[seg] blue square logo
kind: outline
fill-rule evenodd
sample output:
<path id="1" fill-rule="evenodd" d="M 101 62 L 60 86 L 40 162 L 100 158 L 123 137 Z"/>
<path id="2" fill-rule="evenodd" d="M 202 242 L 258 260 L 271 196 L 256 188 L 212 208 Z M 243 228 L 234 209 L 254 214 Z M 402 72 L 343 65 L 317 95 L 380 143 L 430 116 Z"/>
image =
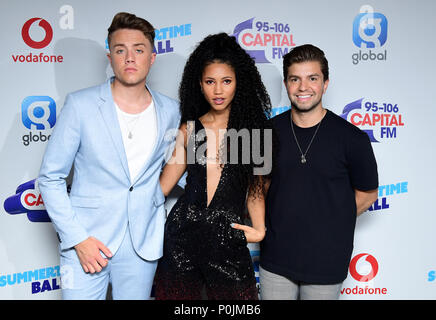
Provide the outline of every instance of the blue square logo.
<path id="1" fill-rule="evenodd" d="M 386 17 L 380 13 L 368 12 L 358 14 L 353 23 L 353 41 L 356 46 L 363 49 L 378 48 L 384 45 L 387 39 L 387 35 L 388 23 Z"/>
<path id="2" fill-rule="evenodd" d="M 47 96 L 27 96 L 22 102 L 21 110 L 22 116 L 22 122 L 25 127 L 32 130 L 46 130 L 51 128 L 55 125 L 56 121 L 56 103 L 51 97 Z"/>

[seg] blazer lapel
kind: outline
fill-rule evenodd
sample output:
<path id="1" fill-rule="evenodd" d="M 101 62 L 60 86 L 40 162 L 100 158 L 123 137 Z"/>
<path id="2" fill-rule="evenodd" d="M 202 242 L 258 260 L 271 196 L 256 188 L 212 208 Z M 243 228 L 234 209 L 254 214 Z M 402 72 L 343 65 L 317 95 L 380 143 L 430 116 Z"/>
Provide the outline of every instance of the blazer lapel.
<path id="1" fill-rule="evenodd" d="M 150 163 L 153 159 L 157 150 L 160 145 L 163 138 L 165 129 L 163 124 L 165 123 L 164 119 L 163 106 L 158 96 L 147 86 L 148 91 L 151 93 L 155 108 L 156 116 L 156 125 L 157 131 L 156 138 L 153 149 L 141 170 L 135 179 L 135 183 L 142 177 L 148 167 Z"/>
<path id="2" fill-rule="evenodd" d="M 105 122 L 107 128 L 110 135 L 115 148 L 119 157 L 124 171 L 130 181 L 130 174 L 129 170 L 125 151 L 118 119 L 112 95 L 110 85 L 113 79 L 109 79 L 106 83 L 101 86 L 100 96 L 101 100 L 101 104 L 99 105 L 100 111 Z"/>

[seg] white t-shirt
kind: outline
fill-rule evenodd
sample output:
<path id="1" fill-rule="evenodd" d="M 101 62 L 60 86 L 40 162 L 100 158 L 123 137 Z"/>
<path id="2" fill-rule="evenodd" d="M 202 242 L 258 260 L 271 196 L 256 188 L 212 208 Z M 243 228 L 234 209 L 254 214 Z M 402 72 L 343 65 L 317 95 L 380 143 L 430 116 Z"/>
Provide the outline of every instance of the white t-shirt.
<path id="1" fill-rule="evenodd" d="M 153 150 L 156 141 L 157 133 L 157 122 L 155 108 L 153 100 L 146 109 L 140 113 L 134 114 L 130 114 L 122 111 L 116 103 L 115 104 L 121 131 L 130 174 L 130 178 L 132 183 L 145 164 Z"/>

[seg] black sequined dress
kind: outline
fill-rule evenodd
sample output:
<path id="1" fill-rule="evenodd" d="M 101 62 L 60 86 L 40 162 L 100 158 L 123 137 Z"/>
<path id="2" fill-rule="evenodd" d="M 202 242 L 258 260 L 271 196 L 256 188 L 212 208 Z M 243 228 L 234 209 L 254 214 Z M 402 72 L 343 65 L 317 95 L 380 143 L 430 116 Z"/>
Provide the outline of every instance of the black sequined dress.
<path id="1" fill-rule="evenodd" d="M 199 120 L 195 120 L 195 136 L 191 135 L 188 144 L 188 151 L 203 152 L 192 165 L 188 163 L 185 193 L 181 195 L 169 214 L 165 227 L 164 248 L 163 258 L 159 261 L 155 284 L 155 299 L 202 299 L 202 288 L 205 287 L 207 298 L 220 300 L 229 299 L 257 299 L 258 296 L 252 261 L 243 230 L 231 228 L 230 223 L 238 223 L 243 224 L 247 186 L 238 177 L 236 165 L 224 164 L 219 182 L 213 197 L 207 206 L 207 188 L 206 147 L 201 145 L 206 142 L 204 131 L 199 133 L 204 128 Z"/>

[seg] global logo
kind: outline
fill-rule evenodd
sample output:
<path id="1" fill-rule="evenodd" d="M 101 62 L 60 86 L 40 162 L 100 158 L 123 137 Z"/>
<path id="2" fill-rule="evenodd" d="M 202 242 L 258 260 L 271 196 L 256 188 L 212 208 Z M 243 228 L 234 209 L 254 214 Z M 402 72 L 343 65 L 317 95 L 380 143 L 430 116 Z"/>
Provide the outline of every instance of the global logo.
<path id="1" fill-rule="evenodd" d="M 30 47 L 36 49 L 41 49 L 47 46 L 51 41 L 53 37 L 53 30 L 50 24 L 45 20 L 41 18 L 38 17 L 27 20 L 24 24 L 21 31 L 24 42 Z M 44 38 L 40 41 L 36 41 L 31 38 L 30 33 L 30 29 L 33 24 L 39 20 L 38 26 L 44 30 L 45 34 Z"/>
<path id="2" fill-rule="evenodd" d="M 375 13 L 372 7 L 367 5 L 368 6 L 362 6 L 360 10 L 361 13 L 356 16 L 353 23 L 353 41 L 356 46 L 363 49 L 370 48 L 378 48 L 384 45 L 387 39 L 387 35 L 388 23 L 386 18 L 383 14 L 379 13 Z"/>
<path id="3" fill-rule="evenodd" d="M 367 282 L 373 279 L 377 275 L 379 267 L 376 259 L 372 255 L 365 253 L 361 253 L 353 258 L 350 263 L 349 270 L 352 277 L 356 280 L 360 282 Z M 357 265 L 360 265 L 363 260 L 367 263 L 362 267 L 362 265 L 357 271 Z M 364 274 L 360 273 L 365 270 Z"/>
<path id="4" fill-rule="evenodd" d="M 383 46 L 387 42 L 388 24 L 387 18 L 383 14 L 374 12 L 374 10 L 370 5 L 365 5 L 360 8 L 360 13 L 355 18 L 353 22 L 353 30 L 352 34 L 353 42 L 356 46 L 362 49 L 352 55 L 352 60 L 355 65 L 362 61 L 386 61 L 387 57 L 387 50 L 381 51 L 373 51 L 372 49 L 377 49 Z M 364 50 L 366 49 L 370 49 L 369 51 Z"/>
<path id="5" fill-rule="evenodd" d="M 241 46 L 254 59 L 256 63 L 271 63 L 271 60 L 280 59 L 287 53 L 289 52 L 291 48 L 296 46 L 289 24 L 275 21 L 269 21 L 266 19 L 257 20 L 253 17 L 236 25 L 233 32 L 233 35 Z"/>
<path id="6" fill-rule="evenodd" d="M 56 103 L 51 97 L 47 96 L 27 96 L 22 102 L 21 108 L 22 118 L 22 122 L 25 127 L 32 130 L 45 130 L 51 128 L 55 125 L 56 119 Z"/>
<path id="7" fill-rule="evenodd" d="M 35 179 L 31 180 L 18 186 L 15 195 L 9 197 L 5 200 L 4 204 L 4 208 L 6 212 L 12 215 L 21 214 L 26 214 L 29 221 L 34 222 L 49 222 L 51 221 L 45 209 L 44 204 Z"/>
<path id="8" fill-rule="evenodd" d="M 404 127 L 404 124 L 399 105 L 394 103 L 382 102 L 361 98 L 346 105 L 342 112 L 341 117 L 355 125 L 368 134 L 371 142 L 379 142 L 382 140 L 391 140 L 397 138 L 398 128 Z"/>
<path id="9" fill-rule="evenodd" d="M 31 131 L 27 134 L 23 135 L 22 141 L 25 146 L 29 146 L 33 142 L 45 142 L 49 140 L 50 136 L 42 133 L 41 130 L 47 130 L 53 128 L 56 122 L 56 103 L 50 96 L 27 96 L 22 102 L 21 106 L 22 122 L 25 127 L 31 130 L 36 130 L 40 131 L 36 134 Z"/>

